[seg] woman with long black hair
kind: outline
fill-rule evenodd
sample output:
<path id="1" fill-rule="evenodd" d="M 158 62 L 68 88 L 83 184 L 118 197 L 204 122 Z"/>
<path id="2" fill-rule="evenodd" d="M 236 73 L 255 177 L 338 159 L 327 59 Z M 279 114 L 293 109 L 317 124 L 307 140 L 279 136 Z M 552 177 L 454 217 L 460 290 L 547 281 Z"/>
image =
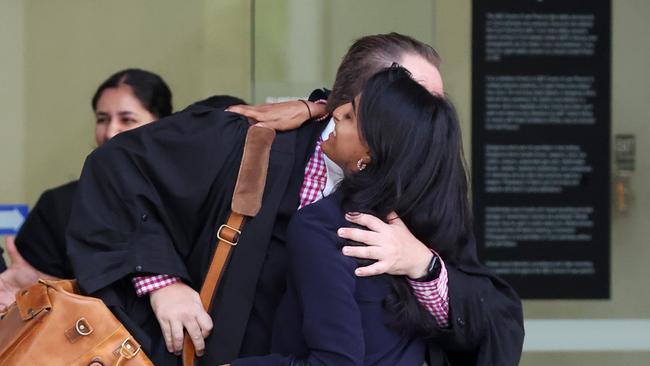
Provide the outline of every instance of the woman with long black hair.
<path id="1" fill-rule="evenodd" d="M 338 108 L 332 113 L 337 127 L 321 145 L 324 153 L 345 172 L 345 177 L 333 194 L 297 212 L 289 225 L 287 243 L 290 259 L 288 288 L 279 308 L 275 323 L 272 342 L 272 355 L 236 360 L 232 365 L 296 365 L 303 361 L 310 365 L 423 365 L 425 352 L 425 341 L 420 337 L 436 327 L 432 318 L 413 296 L 406 277 L 385 275 L 362 278 L 353 275 L 358 262 L 340 253 L 345 244 L 336 234 L 338 228 L 348 225 L 345 212 L 368 213 L 378 217 L 385 217 L 394 211 L 420 241 L 431 244 L 430 250 L 452 263 L 460 262 L 459 253 L 469 253 L 461 247 L 471 233 L 471 218 L 467 195 L 467 180 L 462 152 L 460 128 L 454 109 L 444 98 L 433 95 L 411 78 L 407 70 L 400 67 L 392 67 L 376 74 L 365 85 L 362 92 L 353 101 Z M 470 257 L 462 260 L 477 262 L 471 250 Z"/>

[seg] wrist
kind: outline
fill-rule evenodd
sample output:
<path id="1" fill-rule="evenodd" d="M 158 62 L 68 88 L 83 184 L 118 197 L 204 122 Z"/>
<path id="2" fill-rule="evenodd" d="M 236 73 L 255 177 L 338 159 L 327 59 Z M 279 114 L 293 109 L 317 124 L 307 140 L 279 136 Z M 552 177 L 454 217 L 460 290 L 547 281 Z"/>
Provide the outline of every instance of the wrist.
<path id="1" fill-rule="evenodd" d="M 313 118 L 318 119 L 319 119 L 327 115 L 326 103 L 317 102 L 307 101 L 308 104 Z"/>
<path id="2" fill-rule="evenodd" d="M 299 99 L 298 101 L 303 104 L 306 108 L 307 114 L 305 120 L 309 120 L 313 119 L 312 108 L 313 107 L 309 104 L 314 104 L 304 99 Z"/>
<path id="3" fill-rule="evenodd" d="M 416 265 L 412 269 L 407 275 L 411 280 L 419 279 L 424 277 L 428 275 L 429 271 L 429 266 L 434 256 L 434 254 L 428 249 L 416 258 L 418 258 Z"/>

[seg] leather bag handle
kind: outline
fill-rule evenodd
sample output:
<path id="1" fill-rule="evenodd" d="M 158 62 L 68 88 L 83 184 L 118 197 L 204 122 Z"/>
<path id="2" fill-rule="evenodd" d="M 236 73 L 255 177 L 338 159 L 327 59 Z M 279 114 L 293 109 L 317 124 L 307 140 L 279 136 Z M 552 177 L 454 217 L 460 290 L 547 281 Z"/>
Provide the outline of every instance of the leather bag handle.
<path id="1" fill-rule="evenodd" d="M 271 147 L 276 134 L 273 129 L 253 125 L 248 129 L 238 176 L 233 195 L 231 206 L 231 211 L 225 224 L 221 225 L 217 231 L 217 242 L 214 254 L 200 291 L 200 296 L 204 309 L 209 312 L 211 308 L 213 298 L 223 273 L 227 266 L 233 249 L 238 243 L 247 217 L 254 217 L 260 210 L 265 186 Z M 189 335 L 185 334 L 182 357 L 184 366 L 195 366 L 195 351 L 193 343 Z"/>

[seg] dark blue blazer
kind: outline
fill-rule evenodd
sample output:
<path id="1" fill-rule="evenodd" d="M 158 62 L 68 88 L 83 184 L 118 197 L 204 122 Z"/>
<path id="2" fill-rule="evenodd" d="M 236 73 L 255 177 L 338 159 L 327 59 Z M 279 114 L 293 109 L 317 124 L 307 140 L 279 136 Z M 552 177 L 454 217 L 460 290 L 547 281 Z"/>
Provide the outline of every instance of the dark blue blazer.
<path id="1" fill-rule="evenodd" d="M 288 230 L 289 273 L 287 289 L 276 315 L 272 340 L 272 355 L 246 358 L 235 361 L 232 365 L 291 365 L 294 359 L 306 360 L 310 366 L 317 365 L 411 365 L 420 366 L 424 363 L 425 345 L 421 339 L 398 332 L 387 325 L 392 316 L 381 304 L 389 293 L 391 284 L 390 277 L 386 275 L 358 279 L 353 273 L 358 263 L 341 253 L 342 243 L 336 233 L 337 229 L 347 225 L 341 208 L 339 195 L 334 194 L 298 211 L 291 220 Z"/>

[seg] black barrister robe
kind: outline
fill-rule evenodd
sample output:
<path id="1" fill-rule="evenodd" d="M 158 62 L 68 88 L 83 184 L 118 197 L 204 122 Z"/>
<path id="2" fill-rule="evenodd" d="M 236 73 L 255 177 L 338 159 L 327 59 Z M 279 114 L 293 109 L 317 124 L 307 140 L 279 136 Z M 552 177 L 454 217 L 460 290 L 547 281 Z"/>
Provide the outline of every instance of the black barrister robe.
<path id="1" fill-rule="evenodd" d="M 163 273 L 179 277 L 198 291 L 211 258 L 217 229 L 226 220 L 249 122 L 245 118 L 206 106 L 196 105 L 154 123 L 118 135 L 88 156 L 83 169 L 76 200 L 68 227 L 68 252 L 76 277 L 84 291 L 101 298 L 129 329 L 157 365 L 175 364 L 178 360 L 167 352 L 147 297 L 137 298 L 131 280 L 131 276 Z M 262 209 L 254 219 L 249 221 L 232 256 L 229 268 L 217 293 L 212 313 L 215 328 L 207 341 L 207 353 L 201 363 L 216 365 L 243 355 L 264 353 L 268 348 L 273 314 L 285 285 L 284 233 L 288 220 L 298 205 L 298 193 L 307 159 L 323 124 L 309 123 L 297 130 L 278 134 L 272 147 Z"/>
<path id="2" fill-rule="evenodd" d="M 216 229 L 225 220 L 236 178 L 248 122 L 243 118 L 208 107 L 196 105 L 153 124 L 120 134 L 90 155 L 84 165 L 78 194 L 70 220 L 68 235 L 68 253 L 82 288 L 90 294 L 101 297 L 134 335 L 157 365 L 180 365 L 179 360 L 166 352 L 157 322 L 150 308 L 148 297 L 137 298 L 130 277 L 161 272 L 178 276 L 198 290 L 212 254 Z M 296 131 L 278 133 L 271 152 L 269 173 L 261 212 L 248 223 L 233 256 L 211 313 L 215 326 L 206 343 L 207 352 L 200 364 L 218 365 L 240 357 L 267 354 L 275 308 L 285 288 L 285 260 L 284 248 L 286 224 L 298 205 L 298 192 L 303 179 L 304 168 L 325 123 L 308 122 Z M 516 365 L 519 359 L 523 337 L 521 303 L 512 289 L 475 262 L 475 243 L 471 238 L 464 243 L 459 264 L 449 264 L 450 324 L 449 329 L 434 329 L 428 337 L 431 365 L 453 364 Z"/>
<path id="3" fill-rule="evenodd" d="M 64 185 L 47 190 L 43 193 L 21 227 L 15 240 L 16 247 L 25 260 L 41 272 L 61 278 L 73 278 L 71 266 L 66 255 L 65 242 L 65 233 L 78 183 L 76 180 Z"/>
<path id="4" fill-rule="evenodd" d="M 484 366 L 499 365 L 518 366 L 522 351 L 524 336 L 523 314 L 521 302 L 515 291 L 505 282 L 484 266 L 479 263 L 476 254 L 475 236 L 471 235 L 459 243 L 461 250 L 456 262 L 449 261 L 445 263 L 448 273 L 449 317 L 449 326 L 445 329 L 435 328 L 431 330 L 429 344 L 429 365 L 480 365 Z"/>

